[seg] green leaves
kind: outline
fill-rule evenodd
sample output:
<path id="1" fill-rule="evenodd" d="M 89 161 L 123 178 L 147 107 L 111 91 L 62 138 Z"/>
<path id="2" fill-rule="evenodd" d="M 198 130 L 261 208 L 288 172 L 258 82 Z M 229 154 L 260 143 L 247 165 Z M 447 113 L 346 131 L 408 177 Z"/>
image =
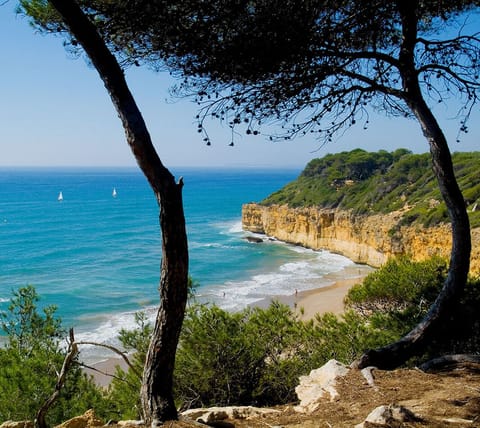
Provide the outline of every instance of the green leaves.
<path id="1" fill-rule="evenodd" d="M 441 289 L 447 273 L 447 264 L 445 260 L 436 257 L 420 262 L 415 262 L 407 258 L 391 259 L 380 269 L 367 276 L 362 283 L 351 288 L 345 300 L 346 305 L 363 314 L 373 314 L 379 312 L 388 313 L 405 311 L 414 308 L 417 316 L 410 321 L 413 323 L 417 322 L 419 317 L 424 316 L 426 312 L 437 296 Z"/>
<path id="2" fill-rule="evenodd" d="M 414 223 L 426 226 L 432 226 L 448 221 L 448 215 L 430 165 L 429 154 L 414 154 L 402 148 L 390 153 L 383 150 L 371 153 L 360 149 L 327 155 L 323 158 L 311 160 L 297 179 L 265 199 L 262 203 L 267 205 L 276 204 L 287 204 L 293 207 L 316 206 L 323 208 L 336 208 L 353 211 L 358 214 L 386 213 L 408 207 L 397 227 Z M 480 226 L 480 177 L 476 172 L 476 166 L 480 160 L 480 152 L 454 153 L 453 158 L 455 172 L 467 204 L 472 227 Z"/>
<path id="3" fill-rule="evenodd" d="M 43 316 L 37 310 L 37 303 L 39 298 L 34 287 L 30 285 L 13 292 L 13 296 L 7 312 L 0 312 L 0 326 L 4 332 L 8 337 L 9 343 L 9 347 L 15 348 L 21 353 L 28 354 L 36 349 L 54 350 L 58 349 L 59 341 L 65 332 L 61 327 L 61 320 L 55 317 L 56 308 L 53 304 L 43 309 Z"/>
<path id="4" fill-rule="evenodd" d="M 40 407 L 55 389 L 58 373 L 61 369 L 64 358 L 64 350 L 62 346 L 66 333 L 61 324 L 61 320 L 55 316 L 56 306 L 45 307 L 40 313 L 37 307 L 39 297 L 33 285 L 14 290 L 8 310 L 0 313 L 0 325 L 7 337 L 6 348 L 0 348 L 0 421 L 9 420 L 33 420 Z M 50 411 L 47 418 L 49 424 L 58 424 L 91 408 L 95 408 L 98 415 L 104 414 L 108 406 L 101 392 L 95 386 L 81 371 L 80 366 L 76 366 L 68 373 L 67 381 L 59 399 Z"/>

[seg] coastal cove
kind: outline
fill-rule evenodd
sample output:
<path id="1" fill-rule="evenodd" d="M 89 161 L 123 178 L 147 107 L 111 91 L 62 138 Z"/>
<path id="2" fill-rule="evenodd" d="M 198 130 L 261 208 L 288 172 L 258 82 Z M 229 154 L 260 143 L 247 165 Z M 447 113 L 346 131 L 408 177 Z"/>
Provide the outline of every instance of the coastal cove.
<path id="1" fill-rule="evenodd" d="M 142 174 L 134 169 L 78 169 L 5 169 L 0 171 L 0 310 L 6 310 L 12 291 L 29 284 L 35 286 L 40 297 L 39 307 L 54 304 L 66 328 L 74 327 L 77 339 L 113 343 L 120 328 L 133 328 L 135 311 L 144 310 L 153 318 L 157 306 L 160 257 L 160 240 L 156 202 Z M 327 251 L 317 251 L 268 239 L 258 245 L 248 241 L 241 225 L 241 207 L 245 202 L 261 200 L 297 176 L 299 170 L 239 169 L 179 169 L 174 174 L 185 178 L 184 198 L 190 251 L 190 274 L 197 283 L 196 298 L 202 302 L 213 302 L 225 309 L 235 311 L 252 304 L 263 305 L 276 298 L 293 306 L 302 299 L 305 291 L 331 286 L 342 279 L 355 277 L 369 267 L 357 265 L 347 258 Z M 96 362 L 109 356 L 89 349 L 83 356 Z M 61 191 L 64 200 L 57 200 Z"/>

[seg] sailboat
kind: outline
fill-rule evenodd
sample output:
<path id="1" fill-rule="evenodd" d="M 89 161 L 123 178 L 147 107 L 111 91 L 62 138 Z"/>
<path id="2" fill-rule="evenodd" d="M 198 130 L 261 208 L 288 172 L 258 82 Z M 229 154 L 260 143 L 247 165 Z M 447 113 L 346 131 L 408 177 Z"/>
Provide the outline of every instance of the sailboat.
<path id="1" fill-rule="evenodd" d="M 117 196 L 117 192 L 115 187 L 114 186 L 112 193 L 112 197 L 116 198 L 115 197 Z"/>
<path id="2" fill-rule="evenodd" d="M 63 194 L 61 190 L 60 192 L 57 199 L 59 200 L 57 201 L 63 201 Z"/>

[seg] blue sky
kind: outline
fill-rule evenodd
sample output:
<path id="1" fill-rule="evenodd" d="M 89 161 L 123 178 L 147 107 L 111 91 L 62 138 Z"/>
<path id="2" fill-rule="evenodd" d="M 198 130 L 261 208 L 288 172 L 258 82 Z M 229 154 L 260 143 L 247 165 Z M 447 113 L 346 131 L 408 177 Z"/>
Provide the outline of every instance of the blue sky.
<path id="1" fill-rule="evenodd" d="M 0 71 L 0 166 L 135 166 L 135 161 L 126 144 L 122 127 L 105 89 L 95 70 L 87 65 L 84 59 L 72 59 L 62 46 L 62 38 L 37 34 L 24 18 L 14 15 L 15 2 L 11 0 L 0 7 L 0 56 L 2 63 Z M 159 155 L 167 167 L 183 166 L 270 167 L 303 167 L 310 159 L 327 154 L 359 147 L 368 150 L 407 148 L 415 152 L 426 152 L 429 148 L 416 121 L 403 119 L 390 119 L 377 115 L 371 121 L 370 130 L 364 131 L 361 127 L 353 128 L 338 140 L 320 148 L 319 142 L 312 138 L 299 138 L 291 142 L 272 143 L 261 137 L 238 136 L 233 147 L 229 147 L 230 129 L 213 123 L 209 126 L 213 146 L 206 146 L 197 132 L 195 121 L 196 107 L 190 100 L 169 101 L 168 88 L 172 82 L 166 73 L 157 74 L 142 67 L 126 71 L 127 81 L 145 118 Z M 458 125 L 452 118 L 457 111 L 453 108 L 448 111 L 443 103 L 435 111 L 446 133 L 452 151 L 468 151 L 477 150 L 480 134 L 480 115 L 477 110 L 470 123 L 470 133 L 463 136 L 460 143 L 455 142 Z"/>

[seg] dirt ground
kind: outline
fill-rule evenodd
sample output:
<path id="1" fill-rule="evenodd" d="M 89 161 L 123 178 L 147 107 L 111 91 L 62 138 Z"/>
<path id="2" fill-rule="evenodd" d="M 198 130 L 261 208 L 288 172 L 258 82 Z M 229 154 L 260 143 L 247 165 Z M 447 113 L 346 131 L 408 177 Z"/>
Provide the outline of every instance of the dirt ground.
<path id="1" fill-rule="evenodd" d="M 325 398 L 321 409 L 310 415 L 304 415 L 294 412 L 293 405 L 276 408 L 282 412 L 273 416 L 267 416 L 245 420 L 227 420 L 213 426 L 228 428 L 266 428 L 270 427 L 309 428 L 333 428 L 353 427 L 362 422 L 373 409 L 381 405 L 400 404 L 406 407 L 422 420 L 393 425 L 391 427 L 480 427 L 480 372 L 474 372 L 463 369 L 435 374 L 427 374 L 418 370 L 373 371 L 376 389 L 369 385 L 359 371 L 351 370 L 347 376 L 339 380 L 337 387 L 340 396 L 334 403 Z M 189 428 L 203 426 L 193 422 L 186 421 L 170 422 L 164 425 L 169 428 Z"/>

